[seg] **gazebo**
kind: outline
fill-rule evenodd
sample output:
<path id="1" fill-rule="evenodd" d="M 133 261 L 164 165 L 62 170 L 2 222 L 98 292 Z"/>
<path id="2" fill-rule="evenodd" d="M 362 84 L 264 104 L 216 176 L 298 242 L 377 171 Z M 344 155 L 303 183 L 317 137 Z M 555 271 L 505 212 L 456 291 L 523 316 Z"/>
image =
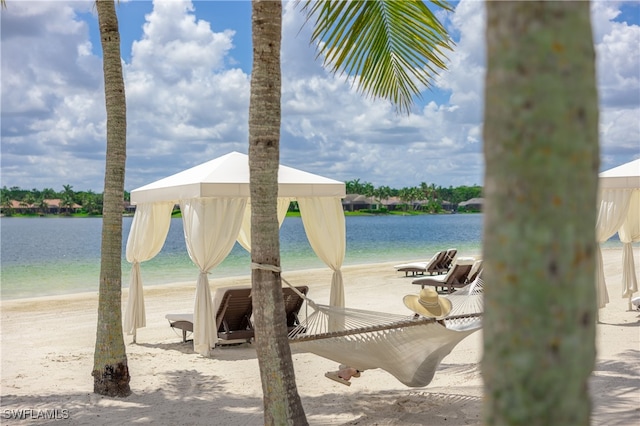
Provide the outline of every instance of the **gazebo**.
<path id="1" fill-rule="evenodd" d="M 597 240 L 600 244 L 606 241 L 617 232 L 623 247 L 622 298 L 629 298 L 629 309 L 631 309 L 631 299 L 633 294 L 638 291 L 637 279 L 635 269 L 632 243 L 640 241 L 640 158 L 609 170 L 599 173 L 599 194 L 600 202 L 596 230 Z M 609 300 L 604 276 L 602 254 L 598 244 L 597 271 L 598 307 L 603 308 Z"/>
<path id="2" fill-rule="evenodd" d="M 146 326 L 140 263 L 149 260 L 159 253 L 166 238 L 174 205 L 179 204 L 182 214 L 186 246 L 190 257 L 200 270 L 196 284 L 193 333 L 194 349 L 207 357 L 217 341 L 215 318 L 207 273 L 224 260 L 237 240 L 246 250 L 251 251 L 250 229 L 251 207 L 249 183 L 249 164 L 247 155 L 235 151 L 223 156 L 131 191 L 131 202 L 137 206 L 126 245 L 126 258 L 132 265 L 129 291 L 124 324 L 125 330 L 136 338 L 136 330 Z M 333 271 L 330 299 L 330 305 L 343 307 L 345 302 L 341 270 L 346 248 L 345 223 L 341 200 L 346 195 L 344 183 L 281 165 L 278 174 L 278 217 L 280 224 L 284 220 L 290 201 L 297 200 L 306 234 L 314 251 Z"/>

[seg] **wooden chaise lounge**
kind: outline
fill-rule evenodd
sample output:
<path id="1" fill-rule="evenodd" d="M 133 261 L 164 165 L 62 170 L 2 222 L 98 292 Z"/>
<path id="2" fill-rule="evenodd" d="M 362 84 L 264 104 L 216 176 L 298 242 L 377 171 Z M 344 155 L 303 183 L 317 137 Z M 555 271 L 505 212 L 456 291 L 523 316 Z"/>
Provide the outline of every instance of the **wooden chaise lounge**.
<path id="1" fill-rule="evenodd" d="M 395 265 L 394 268 L 400 272 L 405 272 L 405 277 L 410 273 L 414 276 L 418 274 L 423 275 L 427 274 L 431 275 L 438 274 L 445 274 L 449 269 L 443 265 L 445 264 L 448 250 L 436 252 L 428 262 L 418 262 Z"/>
<path id="2" fill-rule="evenodd" d="M 467 278 L 475 262 L 474 257 L 460 257 L 455 260 L 451 268 L 446 275 L 437 277 L 425 277 L 414 279 L 411 284 L 421 285 L 421 289 L 427 286 L 434 286 L 437 292 L 439 286 L 443 291 L 446 290 L 450 293 L 454 291 L 454 289 L 460 288 L 468 283 Z"/>
<path id="3" fill-rule="evenodd" d="M 252 310 L 251 287 L 223 287 L 216 290 L 213 297 L 214 308 L 216 312 L 216 324 L 218 332 L 218 339 L 227 343 L 248 342 L 254 337 L 254 328 L 251 320 Z M 283 294 L 288 328 L 292 329 L 299 324 L 298 314 L 305 300 L 288 287 L 284 287 Z M 169 320 L 170 327 L 182 330 L 183 343 L 187 341 L 187 332 L 193 332 L 193 314 L 167 314 L 165 317 Z M 308 286 L 298 286 L 297 290 L 305 296 L 308 292 Z"/>

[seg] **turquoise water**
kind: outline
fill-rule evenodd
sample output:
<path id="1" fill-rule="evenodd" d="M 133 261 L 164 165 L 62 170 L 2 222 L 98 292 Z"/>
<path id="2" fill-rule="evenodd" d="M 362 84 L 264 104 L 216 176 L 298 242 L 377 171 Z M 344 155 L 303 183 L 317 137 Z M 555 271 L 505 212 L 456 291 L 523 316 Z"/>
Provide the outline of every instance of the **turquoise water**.
<path id="1" fill-rule="evenodd" d="M 93 291 L 98 291 L 100 259 L 100 243 L 102 222 L 100 218 L 0 218 L 0 299 L 10 299 Z M 344 264 L 348 265 L 394 261 L 400 262 L 422 258 L 428 260 L 435 251 L 455 247 L 462 254 L 478 254 L 481 250 L 482 214 L 444 215 L 346 217 L 347 252 Z M 155 258 L 141 265 L 145 286 L 197 280 L 197 269 L 189 258 L 185 246 L 181 219 L 172 219 L 168 237 L 162 250 Z M 326 267 L 312 250 L 306 238 L 301 219 L 290 217 L 285 220 L 281 229 L 281 261 L 284 271 Z M 230 254 L 218 267 L 211 271 L 210 278 L 249 275 L 250 255 L 236 243 Z M 130 216 L 123 220 L 123 286 L 128 287 L 130 265 L 124 258 L 124 248 L 132 220 Z"/>

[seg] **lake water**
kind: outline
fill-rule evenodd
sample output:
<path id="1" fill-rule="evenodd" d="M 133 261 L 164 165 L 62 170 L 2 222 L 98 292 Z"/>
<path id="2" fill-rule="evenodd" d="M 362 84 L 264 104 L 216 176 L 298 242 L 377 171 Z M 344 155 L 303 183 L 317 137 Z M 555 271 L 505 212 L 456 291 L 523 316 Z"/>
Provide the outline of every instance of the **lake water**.
<path id="1" fill-rule="evenodd" d="M 98 291 L 100 260 L 100 243 L 102 223 L 101 218 L 0 218 L 0 299 L 10 299 L 92 291 Z M 346 216 L 347 249 L 344 265 L 394 261 L 401 262 L 418 259 L 428 260 L 436 251 L 454 247 L 463 255 L 480 254 L 483 214 L 387 216 Z M 145 286 L 197 280 L 198 271 L 187 255 L 183 234 L 182 219 L 172 219 L 168 236 L 162 251 L 153 259 L 142 264 L 142 273 Z M 300 217 L 287 217 L 281 227 L 281 263 L 284 271 L 326 267 L 309 246 Z M 230 255 L 216 268 L 211 271 L 210 278 L 250 275 L 250 255 L 236 243 Z M 132 217 L 124 217 L 123 222 L 123 286 L 128 286 L 130 265 L 124 258 L 126 241 L 132 221 Z"/>

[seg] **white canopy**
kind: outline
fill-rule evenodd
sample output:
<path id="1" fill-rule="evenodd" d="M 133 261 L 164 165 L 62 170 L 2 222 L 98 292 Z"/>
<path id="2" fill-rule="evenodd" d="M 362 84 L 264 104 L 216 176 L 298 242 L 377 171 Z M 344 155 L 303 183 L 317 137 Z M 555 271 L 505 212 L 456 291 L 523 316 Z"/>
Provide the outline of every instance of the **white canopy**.
<path id="1" fill-rule="evenodd" d="M 606 241 L 617 232 L 623 245 L 622 298 L 629 298 L 629 309 L 631 309 L 631 299 L 633 294 L 638 291 L 637 280 L 634 263 L 632 243 L 640 241 L 640 158 L 601 173 L 599 181 L 600 193 L 599 191 L 600 204 L 596 230 L 597 241 L 601 243 Z M 609 302 L 603 268 L 602 254 L 598 245 L 597 272 L 598 306 L 603 307 Z"/>
<path id="2" fill-rule="evenodd" d="M 125 330 L 135 338 L 136 329 L 146 326 L 140 267 L 140 263 L 154 257 L 163 245 L 169 228 L 171 211 L 175 204 L 180 204 L 187 248 L 190 257 L 200 270 L 197 282 L 194 311 L 194 350 L 206 356 L 217 341 L 217 333 L 207 273 L 224 260 L 237 240 L 247 251 L 251 249 L 250 233 L 249 164 L 247 155 L 234 152 L 131 191 L 131 202 L 137 206 L 127 243 L 126 254 L 127 260 L 132 263 L 129 297 L 125 313 Z M 341 270 L 346 248 L 345 224 L 341 201 L 345 194 L 345 184 L 337 181 L 280 165 L 278 175 L 278 218 L 281 224 L 291 200 L 298 201 L 305 231 L 314 251 L 334 272 L 332 280 L 330 305 L 344 307 L 344 291 Z"/>

